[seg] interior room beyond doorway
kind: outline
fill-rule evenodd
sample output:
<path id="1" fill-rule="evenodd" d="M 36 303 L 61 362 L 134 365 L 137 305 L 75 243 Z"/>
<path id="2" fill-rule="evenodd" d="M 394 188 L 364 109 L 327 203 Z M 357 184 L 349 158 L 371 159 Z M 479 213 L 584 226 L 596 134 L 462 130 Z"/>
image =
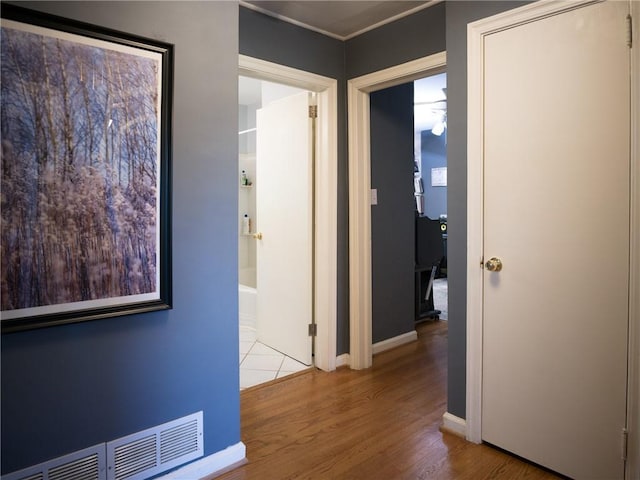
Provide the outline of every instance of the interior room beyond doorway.
<path id="1" fill-rule="evenodd" d="M 277 329 L 275 315 L 266 315 L 273 310 L 264 308 L 270 297 L 260 285 L 260 277 L 264 278 L 265 256 L 273 260 L 272 253 L 267 255 L 261 232 L 267 227 L 270 241 L 276 238 L 273 229 L 283 230 L 272 222 L 272 215 L 266 216 L 271 208 L 286 210 L 287 206 L 279 203 L 273 190 L 266 191 L 273 185 L 273 177 L 267 183 L 267 177 L 286 176 L 283 181 L 290 184 L 290 171 L 284 171 L 275 164 L 264 147 L 265 132 L 257 131 L 274 125 L 266 125 L 257 119 L 276 103 L 298 95 L 309 94 L 304 90 L 271 82 L 240 76 L 239 81 L 239 194 L 238 253 L 240 352 L 240 388 L 246 388 L 309 368 L 295 359 L 300 356 L 282 347 L 280 343 L 267 340 L 274 334 L 267 334 L 267 329 Z M 279 282 L 284 290 L 293 286 L 287 285 L 287 278 L 274 278 L 270 276 L 270 282 Z M 311 355 L 311 340 L 308 336 L 302 340 L 309 343 L 297 349 L 308 350 Z M 279 125 L 272 134 L 288 129 Z M 265 224 L 270 221 L 271 231 Z M 310 255 L 307 263 L 312 264 Z M 310 307 L 308 317 L 312 316 Z M 256 191 L 262 186 L 261 193 Z"/>
<path id="2" fill-rule="evenodd" d="M 414 81 L 414 154 L 415 158 L 414 175 L 414 191 L 417 218 L 425 217 L 439 224 L 442 241 L 442 253 L 432 279 L 430 273 L 425 273 L 426 289 L 421 289 L 419 296 L 431 296 L 433 304 L 423 298 L 417 300 L 418 309 L 426 310 L 427 315 L 430 311 L 439 312 L 439 319 L 448 320 L 447 242 L 447 73 L 440 73 Z M 416 238 L 418 250 L 423 241 Z M 421 256 L 417 250 L 417 259 Z M 420 317 L 420 310 L 416 316 Z"/>

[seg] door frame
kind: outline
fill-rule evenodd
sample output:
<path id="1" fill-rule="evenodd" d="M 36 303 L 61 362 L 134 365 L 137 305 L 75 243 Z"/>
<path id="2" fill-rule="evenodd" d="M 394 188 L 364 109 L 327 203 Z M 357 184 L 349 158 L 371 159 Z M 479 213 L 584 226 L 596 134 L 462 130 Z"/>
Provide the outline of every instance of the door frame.
<path id="1" fill-rule="evenodd" d="M 314 352 L 315 366 L 325 371 L 333 371 L 336 367 L 337 335 L 337 162 L 338 154 L 337 131 L 337 80 L 244 55 L 239 55 L 239 75 L 283 84 L 317 93 L 318 116 L 316 124 L 315 173 L 314 185 L 315 197 L 313 280 L 314 298 L 313 302 L 314 308 L 313 316 L 317 327 Z"/>
<path id="2" fill-rule="evenodd" d="M 482 442 L 482 368 L 483 294 L 482 287 L 483 271 L 480 267 L 483 254 L 483 103 L 483 76 L 484 60 L 482 47 L 486 36 L 502 30 L 574 9 L 596 2 L 583 0 L 578 2 L 537 2 L 468 24 L 467 44 L 468 82 L 467 229 L 467 351 L 466 374 L 466 438 L 475 443 Z M 631 60 L 631 131 L 636 133 L 631 135 L 630 236 L 630 286 L 628 366 L 627 428 L 629 432 L 628 455 L 626 469 L 626 478 L 636 478 L 640 473 L 640 379 L 640 295 L 640 133 L 640 51 L 637 33 L 640 28 L 640 5 L 636 2 L 631 2 L 636 47 L 630 50 Z"/>
<path id="3" fill-rule="evenodd" d="M 370 146 L 370 93 L 375 91 L 409 82 L 445 71 L 446 65 L 446 51 L 435 54 L 352 79 L 347 82 L 348 103 L 349 193 L 349 270 L 350 318 L 350 345 L 349 364 L 352 369 L 368 369 L 372 364 L 373 349 L 372 344 L 371 267 L 371 169 Z"/>

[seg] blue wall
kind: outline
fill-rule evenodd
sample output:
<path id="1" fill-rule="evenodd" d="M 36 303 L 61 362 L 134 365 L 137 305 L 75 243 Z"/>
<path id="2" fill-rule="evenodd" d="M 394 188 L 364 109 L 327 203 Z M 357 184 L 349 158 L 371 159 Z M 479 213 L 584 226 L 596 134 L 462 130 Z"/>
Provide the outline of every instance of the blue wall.
<path id="1" fill-rule="evenodd" d="M 2 474 L 14 471 L 82 448 L 111 440 L 203 409 L 205 456 L 240 442 L 238 354 L 237 269 L 237 114 L 238 5 L 231 2 L 159 2 L 32 2 L 24 6 L 175 44 L 175 81 L 173 141 L 173 310 L 143 314 L 2 335 L 1 400 Z"/>
<path id="2" fill-rule="evenodd" d="M 447 186 L 432 186 L 431 178 L 432 168 L 436 168 L 447 167 L 447 155 L 446 132 L 439 136 L 433 134 L 430 130 L 421 131 L 421 166 L 424 194 L 424 214 L 432 219 L 438 219 L 440 215 L 447 213 Z"/>
<path id="3" fill-rule="evenodd" d="M 374 92 L 370 95 L 371 169 L 371 187 L 377 189 L 378 204 L 371 207 L 372 277 L 372 339 L 374 343 L 401 335 L 415 330 L 414 284 L 415 260 L 415 205 L 413 185 L 414 165 L 413 103 L 414 99 L 413 82 Z"/>

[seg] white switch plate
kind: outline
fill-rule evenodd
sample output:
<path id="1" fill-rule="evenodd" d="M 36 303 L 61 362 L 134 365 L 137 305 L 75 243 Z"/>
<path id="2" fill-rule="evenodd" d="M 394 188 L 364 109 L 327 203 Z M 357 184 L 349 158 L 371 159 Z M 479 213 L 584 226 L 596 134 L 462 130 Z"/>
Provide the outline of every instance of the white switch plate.
<path id="1" fill-rule="evenodd" d="M 371 205 L 377 205 L 378 203 L 377 193 L 377 189 L 371 189 Z"/>

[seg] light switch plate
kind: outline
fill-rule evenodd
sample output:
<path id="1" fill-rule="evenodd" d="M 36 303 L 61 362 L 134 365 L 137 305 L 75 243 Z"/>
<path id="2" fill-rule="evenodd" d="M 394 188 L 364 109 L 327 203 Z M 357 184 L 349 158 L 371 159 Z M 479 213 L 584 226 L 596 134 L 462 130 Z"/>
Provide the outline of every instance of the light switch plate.
<path id="1" fill-rule="evenodd" d="M 371 189 L 371 205 L 377 205 L 378 203 L 377 193 L 377 189 Z"/>

